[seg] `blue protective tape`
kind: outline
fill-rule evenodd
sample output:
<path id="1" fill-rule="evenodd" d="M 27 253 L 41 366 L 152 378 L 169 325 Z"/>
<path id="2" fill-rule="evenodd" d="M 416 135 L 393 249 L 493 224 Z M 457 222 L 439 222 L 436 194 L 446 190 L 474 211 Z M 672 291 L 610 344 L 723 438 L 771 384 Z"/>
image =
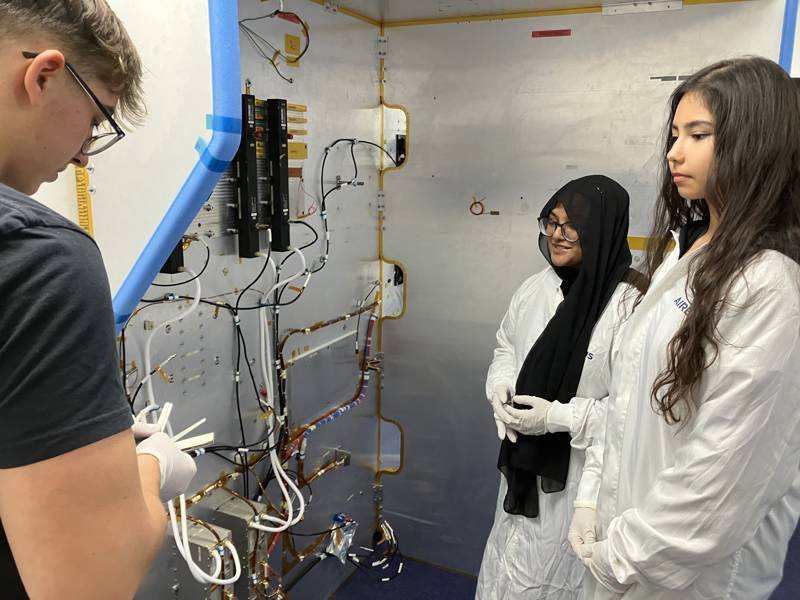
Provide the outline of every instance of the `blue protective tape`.
<path id="1" fill-rule="evenodd" d="M 242 118 L 228 117 L 217 115 L 206 115 L 206 128 L 210 130 L 223 132 L 226 133 L 240 133 L 242 128 Z"/>
<path id="2" fill-rule="evenodd" d="M 216 159 L 207 148 L 205 148 L 199 158 L 200 162 L 210 171 L 214 173 L 223 173 L 227 168 L 230 163 L 230 161 Z"/>
<path id="3" fill-rule="evenodd" d="M 116 329 L 118 333 L 136 307 L 171 252 L 190 226 L 193 219 L 212 192 L 222 173 L 236 154 L 241 138 L 241 128 L 232 125 L 241 121 L 241 85 L 239 55 L 238 3 L 231 0 L 208 0 L 213 101 L 214 129 L 208 144 L 196 145 L 200 156 L 163 218 L 113 299 Z"/>

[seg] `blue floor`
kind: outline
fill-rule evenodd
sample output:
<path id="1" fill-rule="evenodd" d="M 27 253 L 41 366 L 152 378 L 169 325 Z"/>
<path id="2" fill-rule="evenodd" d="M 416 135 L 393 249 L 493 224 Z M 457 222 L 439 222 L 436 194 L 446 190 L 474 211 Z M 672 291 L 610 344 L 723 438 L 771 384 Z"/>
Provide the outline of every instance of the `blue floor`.
<path id="1" fill-rule="evenodd" d="M 800 528 L 798 528 L 790 542 L 784 567 L 783 580 L 779 586 L 772 595 L 770 600 L 797 600 L 800 596 Z"/>
<path id="2" fill-rule="evenodd" d="M 476 587 L 476 580 L 465 576 L 451 573 L 404 558 L 403 574 L 388 583 L 384 583 L 357 571 L 338 592 L 330 600 L 404 600 L 473 600 Z M 790 541 L 782 582 L 769 600 L 800 600 L 800 529 Z"/>
<path id="3" fill-rule="evenodd" d="M 361 572 L 356 572 L 330 600 L 424 600 L 474 600 L 477 580 L 466 576 L 451 573 L 404 558 L 403 571 L 400 576 L 387 583 L 382 582 Z"/>

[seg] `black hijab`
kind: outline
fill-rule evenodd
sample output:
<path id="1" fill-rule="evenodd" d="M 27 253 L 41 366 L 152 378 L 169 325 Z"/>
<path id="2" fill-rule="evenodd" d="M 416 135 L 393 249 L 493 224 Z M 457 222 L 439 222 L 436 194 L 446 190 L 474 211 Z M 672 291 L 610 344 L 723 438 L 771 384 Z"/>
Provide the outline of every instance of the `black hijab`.
<path id="1" fill-rule="evenodd" d="M 552 401 L 569 402 L 577 390 L 593 329 L 618 284 L 626 278 L 630 270 L 631 256 L 627 241 L 629 218 L 629 196 L 625 189 L 610 178 L 600 175 L 591 175 L 568 182 L 545 204 L 540 216 L 546 218 L 559 203 L 563 206 L 570 221 L 578 231 L 583 260 L 579 268 L 553 267 L 560 278 L 564 299 L 526 357 L 516 383 L 516 394 L 538 396 Z M 519 435 L 516 443 L 503 439 L 497 466 L 506 477 L 508 488 L 503 507 L 507 513 L 535 517 L 539 515 L 537 477 L 541 478 L 542 492 L 549 493 L 562 491 L 566 484 L 570 453 L 570 433 L 557 433 L 537 436 Z M 539 248 L 552 265 L 546 236 L 539 234 Z"/>

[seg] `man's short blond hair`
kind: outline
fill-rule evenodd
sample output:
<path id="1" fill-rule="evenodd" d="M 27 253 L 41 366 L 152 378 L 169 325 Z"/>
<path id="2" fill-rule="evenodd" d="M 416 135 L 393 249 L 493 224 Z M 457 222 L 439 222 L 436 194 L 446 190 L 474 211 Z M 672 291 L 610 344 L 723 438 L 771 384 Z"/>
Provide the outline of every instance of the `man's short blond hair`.
<path id="1" fill-rule="evenodd" d="M 119 17 L 112 11 L 105 0 L 0 0 L 0 43 L 4 45 L 11 43 L 38 40 L 55 43 L 69 61 L 82 75 L 99 80 L 120 97 L 118 111 L 123 121 L 133 125 L 142 121 L 146 112 L 143 99 L 142 82 L 142 66 L 140 57 Z M 32 49 L 19 47 L 20 51 Z"/>

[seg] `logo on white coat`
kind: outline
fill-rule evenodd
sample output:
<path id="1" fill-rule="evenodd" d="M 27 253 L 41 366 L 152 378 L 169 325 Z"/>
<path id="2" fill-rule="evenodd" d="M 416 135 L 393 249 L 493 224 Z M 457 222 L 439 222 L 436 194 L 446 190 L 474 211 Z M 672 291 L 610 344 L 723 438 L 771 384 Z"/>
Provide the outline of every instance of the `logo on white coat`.
<path id="1" fill-rule="evenodd" d="M 594 354 L 590 352 L 588 352 L 587 355 L 587 360 L 593 360 L 594 356 Z"/>
<path id="2" fill-rule="evenodd" d="M 682 298 L 683 297 L 679 297 L 675 299 L 674 303 L 678 309 L 682 311 L 685 314 L 687 314 L 690 307 L 690 303 Z"/>

